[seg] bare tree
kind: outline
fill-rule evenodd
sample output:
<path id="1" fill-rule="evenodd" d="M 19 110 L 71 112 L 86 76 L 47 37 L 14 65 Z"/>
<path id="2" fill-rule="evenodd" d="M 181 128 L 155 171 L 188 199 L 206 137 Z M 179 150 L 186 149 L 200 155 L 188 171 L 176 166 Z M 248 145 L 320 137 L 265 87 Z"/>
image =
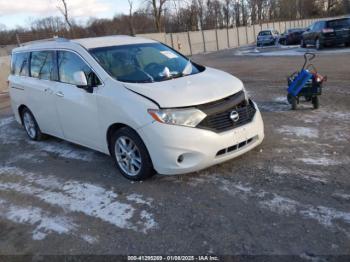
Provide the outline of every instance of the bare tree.
<path id="1" fill-rule="evenodd" d="M 203 30 L 204 30 L 204 25 L 205 9 L 203 0 L 197 0 L 198 2 L 198 13 L 200 25 L 200 29 Z"/>
<path id="2" fill-rule="evenodd" d="M 133 7 L 134 1 L 132 0 L 128 0 L 129 6 L 129 16 L 128 21 L 129 19 L 129 25 L 130 33 L 131 35 L 135 35 L 134 22 L 133 11 Z"/>
<path id="3" fill-rule="evenodd" d="M 229 28 L 231 15 L 230 8 L 231 8 L 231 4 L 232 0 L 225 0 L 225 2 L 223 8 L 225 24 L 226 28 Z"/>
<path id="4" fill-rule="evenodd" d="M 341 1 L 343 2 L 343 8 L 346 13 L 350 13 L 350 0 L 345 0 Z"/>
<path id="5" fill-rule="evenodd" d="M 73 29 L 72 24 L 70 20 L 70 17 L 68 12 L 68 8 L 66 0 L 58 0 L 62 3 L 63 7 L 59 6 L 57 6 L 58 9 L 64 17 L 66 23 L 70 31 L 71 30 Z"/>
<path id="6" fill-rule="evenodd" d="M 168 0 L 146 0 L 151 6 L 154 19 L 155 25 L 157 31 L 160 32 L 162 31 L 162 15 L 164 10 L 165 4 Z"/>

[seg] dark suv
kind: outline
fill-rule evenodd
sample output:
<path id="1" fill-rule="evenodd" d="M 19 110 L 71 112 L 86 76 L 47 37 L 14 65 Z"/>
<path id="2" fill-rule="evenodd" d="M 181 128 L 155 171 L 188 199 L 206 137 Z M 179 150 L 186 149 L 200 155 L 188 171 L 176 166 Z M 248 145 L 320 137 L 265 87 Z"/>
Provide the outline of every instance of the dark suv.
<path id="1" fill-rule="evenodd" d="M 318 50 L 326 46 L 332 46 L 344 44 L 349 47 L 350 43 L 350 18 L 341 18 L 343 19 L 338 19 L 326 21 L 321 21 L 313 23 L 302 35 L 301 46 L 305 48 L 308 45 L 315 45 Z"/>

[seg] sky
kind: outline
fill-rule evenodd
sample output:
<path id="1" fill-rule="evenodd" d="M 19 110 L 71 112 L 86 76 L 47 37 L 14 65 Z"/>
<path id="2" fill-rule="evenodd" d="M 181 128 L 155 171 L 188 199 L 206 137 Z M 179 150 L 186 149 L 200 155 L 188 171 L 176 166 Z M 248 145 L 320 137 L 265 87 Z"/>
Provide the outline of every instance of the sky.
<path id="1" fill-rule="evenodd" d="M 18 26 L 27 27 L 33 20 L 49 16 L 60 16 L 57 6 L 61 5 L 61 0 L 0 0 L 0 28 L 5 25 L 7 29 L 13 29 Z M 83 23 L 92 17 L 103 18 L 111 18 L 118 13 L 128 13 L 129 6 L 128 4 L 128 0 L 66 0 L 71 16 L 73 17 L 79 22 Z M 138 5 L 139 0 L 134 0 L 136 9 Z"/>

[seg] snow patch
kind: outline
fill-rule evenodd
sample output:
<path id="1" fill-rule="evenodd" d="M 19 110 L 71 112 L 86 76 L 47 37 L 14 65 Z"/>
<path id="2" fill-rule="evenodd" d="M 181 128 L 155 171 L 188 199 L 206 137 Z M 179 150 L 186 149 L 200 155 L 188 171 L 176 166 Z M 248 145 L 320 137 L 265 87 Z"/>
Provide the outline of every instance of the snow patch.
<path id="1" fill-rule="evenodd" d="M 46 238 L 48 234 L 53 233 L 63 234 L 67 234 L 76 228 L 76 224 L 71 221 L 65 217 L 59 216 L 51 216 L 41 209 L 37 207 L 23 207 L 10 204 L 3 200 L 1 200 L 0 211 L 0 216 L 4 218 L 13 222 L 23 224 L 28 224 L 36 227 L 35 228 L 32 233 L 33 240 L 42 240 Z"/>
<path id="2" fill-rule="evenodd" d="M 333 226 L 333 221 L 336 220 L 342 220 L 347 223 L 350 224 L 350 213 L 339 211 L 332 208 L 324 207 L 323 206 L 313 207 L 308 206 L 305 210 L 301 210 L 300 213 L 306 217 L 314 219 L 318 221 L 319 223 L 329 227 Z"/>
<path id="3" fill-rule="evenodd" d="M 274 166 L 273 168 L 273 172 L 279 174 L 283 174 L 281 175 L 286 174 L 290 174 L 292 171 L 289 169 L 285 167 L 278 166 Z"/>
<path id="4" fill-rule="evenodd" d="M 333 196 L 341 198 L 345 200 L 350 200 L 350 195 L 348 194 L 337 193 L 333 194 Z"/>
<path id="5" fill-rule="evenodd" d="M 320 157 L 318 158 L 300 158 L 296 159 L 310 165 L 327 166 L 339 165 L 342 163 L 339 161 L 335 160 L 324 157 Z"/>
<path id="6" fill-rule="evenodd" d="M 7 117 L 9 118 L 0 119 L 0 140 L 2 144 L 14 144 L 27 143 L 31 145 L 39 152 L 35 155 L 46 156 L 48 153 L 57 155 L 59 157 L 83 161 L 92 161 L 96 156 L 95 152 L 91 150 L 76 146 L 67 142 L 51 138 L 49 141 L 41 141 L 40 143 L 29 140 L 25 135 L 25 131 L 17 127 L 11 127 L 10 125 L 15 121 L 15 117 Z M 26 156 L 22 154 L 23 157 L 27 157 Z M 17 160 L 21 160 L 20 158 Z"/>
<path id="7" fill-rule="evenodd" d="M 274 194 L 274 196 L 271 200 L 261 201 L 260 204 L 264 207 L 270 210 L 283 215 L 288 215 L 296 213 L 296 208 L 298 204 L 296 201 Z"/>
<path id="8" fill-rule="evenodd" d="M 239 183 L 235 183 L 223 178 L 217 177 L 213 177 L 208 179 L 219 186 L 219 189 L 231 195 L 238 197 L 243 201 L 247 201 L 253 199 L 257 200 L 261 208 L 267 209 L 272 212 L 287 216 L 294 215 L 299 215 L 307 219 L 311 219 L 315 220 L 320 224 L 326 227 L 336 227 L 341 229 L 348 234 L 347 228 L 343 228 L 342 223 L 335 225 L 338 220 L 345 223 L 350 224 L 350 213 L 341 211 L 335 209 L 322 206 L 318 206 L 316 207 L 309 204 L 304 204 L 292 199 L 262 190 L 257 190 L 247 185 L 243 186 Z"/>
<path id="9" fill-rule="evenodd" d="M 322 172 L 317 172 L 309 170 L 304 170 L 296 168 L 290 169 L 285 167 L 279 166 L 274 166 L 272 169 L 273 172 L 277 174 L 284 175 L 292 175 L 294 174 L 299 176 L 307 180 L 309 180 L 315 182 L 319 182 L 326 183 L 328 182 L 327 179 L 320 177 L 322 174 Z"/>
<path id="10" fill-rule="evenodd" d="M 289 126 L 285 125 L 275 131 L 277 131 L 279 133 L 285 134 L 288 135 L 294 135 L 298 137 L 317 138 L 318 138 L 319 134 L 318 130 L 314 128 L 301 127 Z"/>
<path id="11" fill-rule="evenodd" d="M 144 200 L 142 195 L 134 193 L 132 194 L 127 196 L 127 200 L 130 201 L 137 203 L 135 204 L 149 205 L 147 206 L 151 207 L 151 201 L 152 203 L 153 199 L 149 198 L 146 200 Z"/>
<path id="12" fill-rule="evenodd" d="M 6 127 L 7 126 L 16 120 L 15 119 L 14 117 L 10 117 L 6 118 L 0 119 L 0 128 Z"/>
<path id="13" fill-rule="evenodd" d="M 97 238 L 94 237 L 89 235 L 83 235 L 81 236 L 83 240 L 84 240 L 90 244 L 96 244 L 94 243 L 98 242 Z"/>
<path id="14" fill-rule="evenodd" d="M 38 149 L 47 153 L 51 153 L 63 158 L 78 160 L 85 161 L 92 161 L 94 158 L 94 152 L 88 149 L 80 148 L 69 143 L 64 141 L 56 142 L 58 141 L 53 141 L 37 143 L 38 142 L 29 141 L 29 143 L 33 145 L 38 148 Z"/>
<path id="15" fill-rule="evenodd" d="M 131 205 L 120 201 L 118 194 L 110 190 L 107 190 L 100 186 L 72 180 L 68 181 L 63 181 L 51 176 L 43 176 L 23 171 L 24 170 L 12 167 L 0 167 L 0 175 L 14 177 L 18 177 L 22 178 L 22 183 L 8 182 L 0 183 L 0 190 L 7 191 L 15 191 L 19 193 L 29 195 L 39 199 L 49 204 L 63 208 L 66 212 L 71 213 L 79 212 L 89 216 L 97 218 L 123 229 L 131 229 L 137 231 L 146 232 L 157 225 L 153 218 L 153 214 L 149 213 L 145 209 L 142 214 L 138 214 L 137 210 Z M 150 207 L 149 199 L 145 200 L 141 195 L 132 194 L 126 197 L 136 201 L 140 204 L 145 204 Z M 135 219 L 140 222 L 134 223 L 130 221 Z"/>
<path id="16" fill-rule="evenodd" d="M 286 96 L 282 96 L 280 97 L 276 97 L 274 100 L 274 101 L 283 103 L 288 104 L 287 97 Z"/>

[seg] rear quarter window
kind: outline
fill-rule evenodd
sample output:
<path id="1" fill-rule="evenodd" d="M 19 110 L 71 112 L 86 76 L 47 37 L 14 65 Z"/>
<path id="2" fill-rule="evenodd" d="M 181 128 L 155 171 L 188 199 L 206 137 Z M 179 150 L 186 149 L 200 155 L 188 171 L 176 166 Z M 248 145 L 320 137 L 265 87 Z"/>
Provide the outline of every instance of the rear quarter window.
<path id="1" fill-rule="evenodd" d="M 11 73 L 12 75 L 21 76 L 29 76 L 29 66 L 28 68 L 29 53 L 15 53 L 12 55 L 11 68 Z"/>
<path id="2" fill-rule="evenodd" d="M 339 28 L 343 28 L 346 27 L 346 28 L 350 27 L 350 19 L 340 19 L 338 20 L 328 21 L 327 23 L 327 27 L 331 28 L 335 28 L 335 29 Z"/>

